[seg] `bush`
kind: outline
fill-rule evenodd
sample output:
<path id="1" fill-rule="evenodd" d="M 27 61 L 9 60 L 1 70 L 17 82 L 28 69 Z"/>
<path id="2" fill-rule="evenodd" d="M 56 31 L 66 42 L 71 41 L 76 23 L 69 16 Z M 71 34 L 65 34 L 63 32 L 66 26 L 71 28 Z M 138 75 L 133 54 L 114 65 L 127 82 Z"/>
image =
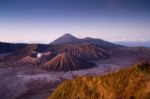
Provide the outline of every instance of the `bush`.
<path id="1" fill-rule="evenodd" d="M 150 64 L 148 62 L 144 62 L 138 65 L 137 66 L 140 71 L 149 71 L 150 69 Z"/>

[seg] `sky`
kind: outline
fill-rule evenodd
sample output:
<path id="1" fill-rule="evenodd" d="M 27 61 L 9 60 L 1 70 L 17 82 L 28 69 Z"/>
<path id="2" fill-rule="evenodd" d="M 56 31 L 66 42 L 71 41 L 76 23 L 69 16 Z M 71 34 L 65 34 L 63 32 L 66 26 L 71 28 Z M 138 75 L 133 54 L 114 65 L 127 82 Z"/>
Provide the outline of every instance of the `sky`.
<path id="1" fill-rule="evenodd" d="M 0 0 L 0 41 L 7 42 L 35 42 L 48 43 L 52 41 L 65 33 L 70 33 L 80 38 L 89 37 L 99 38 L 110 41 L 150 41 L 150 34 L 149 30 L 150 26 L 150 0 Z"/>

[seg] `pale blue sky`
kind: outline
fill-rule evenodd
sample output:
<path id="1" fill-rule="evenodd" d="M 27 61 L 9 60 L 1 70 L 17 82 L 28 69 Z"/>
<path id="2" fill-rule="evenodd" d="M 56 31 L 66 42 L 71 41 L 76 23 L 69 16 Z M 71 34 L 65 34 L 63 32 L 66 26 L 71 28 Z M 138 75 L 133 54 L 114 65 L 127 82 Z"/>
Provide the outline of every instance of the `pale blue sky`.
<path id="1" fill-rule="evenodd" d="M 127 40 L 134 41 L 138 40 L 142 41 L 146 40 L 150 40 L 149 25 L 150 27 L 150 4 L 149 0 L 13 0 L 13 2 L 10 0 L 1 0 L 0 3 L 0 41 L 13 42 L 50 42 L 65 33 L 71 33 L 76 36 L 80 38 L 89 36 L 90 37 L 100 38 L 106 40 L 110 41 L 119 40 Z"/>

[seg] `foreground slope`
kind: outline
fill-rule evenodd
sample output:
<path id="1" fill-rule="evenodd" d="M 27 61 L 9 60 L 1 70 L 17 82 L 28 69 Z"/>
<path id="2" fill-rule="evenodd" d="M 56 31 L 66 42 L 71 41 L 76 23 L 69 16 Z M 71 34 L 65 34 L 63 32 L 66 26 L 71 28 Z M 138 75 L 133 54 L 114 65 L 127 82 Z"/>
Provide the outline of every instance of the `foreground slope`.
<path id="1" fill-rule="evenodd" d="M 116 73 L 114 73 L 102 76 L 96 77 L 82 77 L 72 80 L 64 81 L 53 93 L 49 98 L 50 99 L 150 99 L 150 64 L 146 63 L 143 63 L 127 69 L 124 69 Z"/>

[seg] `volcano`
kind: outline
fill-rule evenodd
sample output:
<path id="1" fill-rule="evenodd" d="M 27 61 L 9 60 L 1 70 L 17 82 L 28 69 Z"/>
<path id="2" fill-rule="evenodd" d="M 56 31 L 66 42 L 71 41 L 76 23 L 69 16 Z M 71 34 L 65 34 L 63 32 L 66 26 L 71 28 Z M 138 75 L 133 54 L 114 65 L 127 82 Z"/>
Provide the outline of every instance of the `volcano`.
<path id="1" fill-rule="evenodd" d="M 65 34 L 57 39 L 50 44 L 77 44 L 81 43 L 81 40 L 68 33 Z"/>
<path id="2" fill-rule="evenodd" d="M 51 52 L 43 52 L 45 53 L 40 53 L 41 55 L 42 56 L 38 58 L 39 63 L 44 63 L 50 60 L 56 56 L 55 53 Z"/>
<path id="3" fill-rule="evenodd" d="M 69 53 L 77 57 L 84 59 L 88 59 L 92 60 L 105 58 L 115 55 L 117 55 L 117 52 L 112 49 L 100 47 L 98 47 L 94 45 L 67 45 L 65 46 L 59 51 L 65 53 Z"/>
<path id="4" fill-rule="evenodd" d="M 43 69 L 51 71 L 68 71 L 73 70 L 86 69 L 96 66 L 92 63 L 90 63 L 75 57 L 75 56 L 72 55 L 68 53 L 62 53 L 60 54 L 59 54 L 51 60 L 47 62 L 43 65 L 42 66 Z"/>
<path id="5" fill-rule="evenodd" d="M 88 37 L 81 39 L 78 38 L 68 33 L 66 34 L 65 34 L 52 42 L 49 44 L 58 44 L 56 45 L 65 44 L 70 44 L 68 45 L 77 44 L 91 44 L 99 46 L 108 47 L 121 47 L 121 45 L 119 45 L 109 42 L 105 41 L 101 39 L 97 39 Z"/>
<path id="6" fill-rule="evenodd" d="M 27 56 L 21 59 L 22 60 L 17 61 L 17 65 L 36 65 L 38 61 L 37 58 L 29 56 Z"/>

